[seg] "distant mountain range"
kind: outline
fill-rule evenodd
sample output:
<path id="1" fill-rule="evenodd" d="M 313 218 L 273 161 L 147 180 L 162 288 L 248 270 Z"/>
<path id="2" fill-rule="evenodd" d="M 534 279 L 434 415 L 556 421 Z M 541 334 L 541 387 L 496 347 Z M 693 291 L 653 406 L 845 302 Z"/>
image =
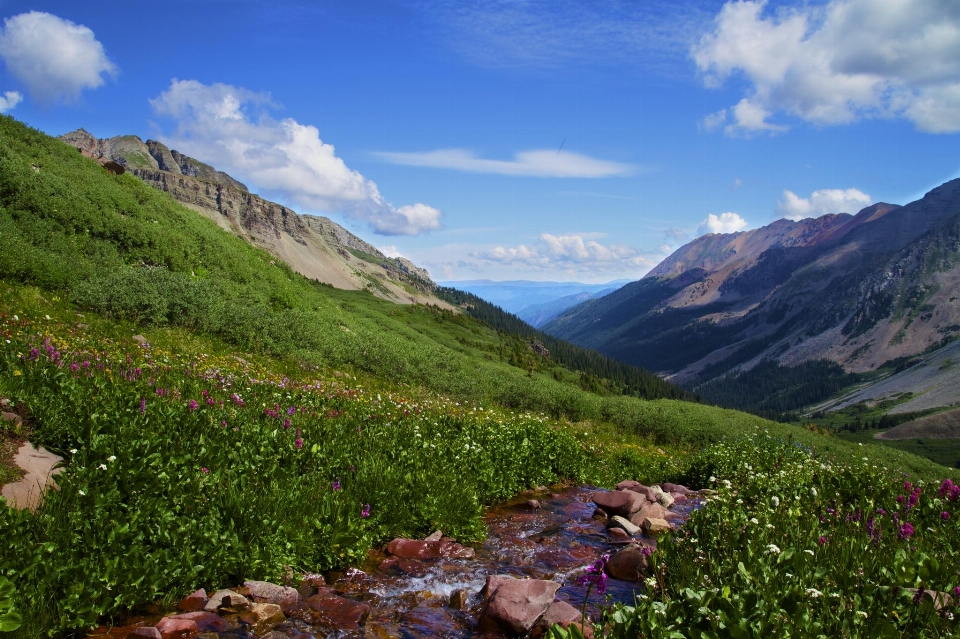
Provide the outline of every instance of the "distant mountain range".
<path id="1" fill-rule="evenodd" d="M 781 220 L 748 232 L 703 235 L 677 250 L 642 279 L 601 298 L 588 300 L 561 313 L 542 328 L 547 332 L 629 363 L 647 368 L 708 395 L 710 380 L 752 369 L 763 361 L 774 361 L 785 367 L 801 367 L 821 359 L 836 362 L 848 372 L 865 373 L 880 370 L 903 376 L 911 369 L 917 383 L 891 384 L 888 375 L 874 375 L 873 381 L 883 380 L 897 393 L 921 393 L 931 387 L 930 375 L 918 375 L 914 365 L 942 360 L 936 355 L 960 335 L 960 179 L 934 189 L 919 200 L 903 206 L 877 203 L 854 215 L 840 214 L 795 221 Z M 960 384 L 939 396 L 938 405 L 960 401 Z M 871 401 L 880 399 L 861 388 L 861 396 Z"/>
<path id="2" fill-rule="evenodd" d="M 128 135 L 100 140 L 82 128 L 59 137 L 83 154 L 104 164 L 114 162 L 118 171 L 125 170 L 212 220 L 225 229 L 264 249 L 306 277 L 343 289 L 365 289 L 379 297 L 401 303 L 429 303 L 445 307 L 449 306 L 433 294 L 435 286 L 427 272 L 404 258 L 388 258 L 376 248 L 325 217 L 304 215 L 250 193 L 246 186 L 225 173 L 153 140 L 142 141 L 138 136 Z"/>
<path id="3" fill-rule="evenodd" d="M 565 310 L 586 300 L 605 295 L 612 292 L 631 280 L 620 280 L 599 284 L 591 284 L 574 282 L 530 281 L 525 280 L 497 281 L 483 279 L 437 282 L 441 285 L 468 292 L 519 317 L 532 326 L 539 327 L 545 324 Z"/>

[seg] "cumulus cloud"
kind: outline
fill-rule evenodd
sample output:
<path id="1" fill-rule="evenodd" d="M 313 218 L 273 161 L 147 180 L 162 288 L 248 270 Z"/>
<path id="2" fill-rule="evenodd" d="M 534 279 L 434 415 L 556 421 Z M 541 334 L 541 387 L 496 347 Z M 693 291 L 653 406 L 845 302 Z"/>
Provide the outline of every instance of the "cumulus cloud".
<path id="1" fill-rule="evenodd" d="M 0 54 L 11 74 L 26 86 L 33 98 L 43 102 L 72 101 L 77 100 L 83 90 L 96 88 L 104 84 L 104 75 L 113 77 L 117 72 L 117 66 L 107 58 L 103 46 L 89 28 L 44 12 L 32 11 L 5 19 L 3 28 L 0 32 Z"/>
<path id="2" fill-rule="evenodd" d="M 707 86 L 718 87 L 735 74 L 748 80 L 747 93 L 737 105 L 706 117 L 702 122 L 704 129 L 723 127 L 727 136 L 786 131 L 785 125 L 769 122 L 776 113 L 784 113 L 818 125 L 838 125 L 875 117 L 903 117 L 921 130 L 936 133 L 960 131 L 960 4 L 953 0 L 830 0 L 824 5 L 804 4 L 799 7 L 766 11 L 767 0 L 739 0 L 727 2 L 716 17 L 713 28 L 690 51 Z"/>
<path id="3" fill-rule="evenodd" d="M 16 107 L 22 100 L 22 96 L 19 92 L 13 91 L 7 91 L 0 99 L 0 113 L 5 113 Z"/>
<path id="4" fill-rule="evenodd" d="M 697 236 L 709 233 L 734 233 L 740 231 L 748 225 L 747 221 L 736 213 L 732 212 L 725 212 L 718 216 L 714 214 L 709 214 L 707 218 L 700 223 L 697 229 Z"/>
<path id="5" fill-rule="evenodd" d="M 834 213 L 855 213 L 868 206 L 873 202 L 870 196 L 855 188 L 848 189 L 825 189 L 814 191 L 808 199 L 800 197 L 790 190 L 784 190 L 783 199 L 778 201 L 777 213 L 782 217 L 794 221 Z"/>
<path id="6" fill-rule="evenodd" d="M 269 95 L 219 83 L 208 85 L 192 80 L 173 80 L 169 88 L 150 102 L 156 113 L 174 119 L 177 129 L 170 135 L 160 136 L 164 143 L 267 191 L 276 193 L 309 211 L 344 214 L 366 223 L 377 233 L 387 235 L 415 235 L 441 227 L 439 210 L 421 203 L 396 207 L 381 196 L 376 184 L 350 168 L 336 155 L 334 146 L 321 141 L 317 127 L 301 124 L 290 117 L 275 121 L 267 111 L 275 106 Z"/>
<path id="7" fill-rule="evenodd" d="M 490 249 L 471 253 L 470 257 L 483 261 L 504 264 L 521 265 L 538 271 L 561 270 L 570 270 L 592 272 L 620 272 L 627 270 L 648 269 L 655 265 L 656 261 L 627 246 L 616 244 L 605 245 L 588 238 L 589 234 L 575 234 L 557 235 L 542 233 L 535 244 L 512 247 L 497 246 Z"/>
<path id="8" fill-rule="evenodd" d="M 403 165 L 457 170 L 467 172 L 519 176 L 566 178 L 596 178 L 629 176 L 637 172 L 638 166 L 598 159 L 572 152 L 548 150 L 530 150 L 516 153 L 512 160 L 496 160 L 480 158 L 470 151 L 459 149 L 442 149 L 425 152 L 377 152 L 377 156 L 391 163 Z"/>

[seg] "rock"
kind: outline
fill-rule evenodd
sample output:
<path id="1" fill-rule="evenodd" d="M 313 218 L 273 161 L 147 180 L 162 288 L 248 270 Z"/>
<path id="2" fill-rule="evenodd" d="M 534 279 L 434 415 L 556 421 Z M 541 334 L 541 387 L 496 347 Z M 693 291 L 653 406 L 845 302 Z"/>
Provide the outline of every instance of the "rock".
<path id="1" fill-rule="evenodd" d="M 157 622 L 156 627 L 163 639 L 195 639 L 199 634 L 199 630 L 196 622 L 186 619 L 177 619 L 170 617 L 166 617 Z"/>
<path id="2" fill-rule="evenodd" d="M 424 561 L 413 559 L 406 559 L 393 556 L 389 557 L 379 564 L 378 568 L 383 572 L 389 572 L 418 577 L 426 576 L 430 570 L 430 564 Z"/>
<path id="3" fill-rule="evenodd" d="M 239 618 L 245 623 L 251 626 L 254 633 L 259 636 L 267 633 L 275 626 L 287 620 L 279 605 L 272 603 L 254 603 L 250 610 L 241 614 Z"/>
<path id="4" fill-rule="evenodd" d="M 651 489 L 635 481 L 629 480 L 627 481 L 621 482 L 616 486 L 617 490 L 628 490 L 643 495 L 646 499 L 646 500 L 651 502 L 656 501 L 656 497 Z"/>
<path id="5" fill-rule="evenodd" d="M 537 620 L 553 602 L 556 593 L 560 586 L 558 582 L 529 579 L 519 579 L 503 575 L 493 575 L 488 577 L 486 587 L 486 604 L 483 614 L 483 625 L 488 628 L 497 627 L 519 635 L 529 632 Z"/>
<path id="6" fill-rule="evenodd" d="M 177 606 L 177 609 L 184 612 L 198 611 L 203 610 L 208 601 L 208 597 L 205 589 L 201 588 L 180 600 Z"/>
<path id="7" fill-rule="evenodd" d="M 628 518 L 632 514 L 640 510 L 645 503 L 645 499 L 637 493 L 630 491 L 598 492 L 592 494 L 591 501 L 611 515 L 619 515 Z"/>
<path id="8" fill-rule="evenodd" d="M 328 589 L 324 589 L 305 601 L 308 608 L 315 613 L 313 617 L 320 622 L 329 627 L 339 630 L 358 629 L 370 614 L 370 604 L 340 597 Z"/>
<path id="9" fill-rule="evenodd" d="M 26 473 L 19 481 L 4 485 L 0 490 L 0 494 L 6 499 L 8 506 L 20 509 L 36 510 L 40 503 L 47 487 L 56 487 L 54 476 L 63 471 L 63 467 L 56 467 L 63 459 L 41 447 L 37 449 L 29 442 L 25 442 L 19 449 L 14 458 L 14 463 Z"/>
<path id="10" fill-rule="evenodd" d="M 137 334 L 139 335 L 134 335 L 132 339 L 140 345 L 142 346 L 146 344 L 148 344 L 148 340 L 144 336 Z"/>
<path id="11" fill-rule="evenodd" d="M 627 581 L 638 581 L 647 575 L 649 571 L 649 558 L 643 554 L 643 546 L 637 545 L 630 545 L 613 554 L 606 564 L 605 572 L 611 577 Z"/>
<path id="12" fill-rule="evenodd" d="M 463 611 L 469 609 L 469 600 L 470 592 L 464 589 L 459 589 L 452 592 L 447 606 L 454 609 Z"/>
<path id="13" fill-rule="evenodd" d="M 642 521 L 646 518 L 666 519 L 668 511 L 657 502 L 653 502 L 647 504 L 631 517 L 630 518 L 631 523 L 638 526 L 642 525 Z"/>
<path id="14" fill-rule="evenodd" d="M 169 618 L 188 620 L 195 622 L 200 632 L 220 632 L 228 630 L 228 624 L 226 620 L 218 615 L 210 612 L 202 611 L 194 611 L 175 615 L 173 615 Z"/>
<path id="15" fill-rule="evenodd" d="M 162 636 L 159 630 L 153 626 L 143 626 L 136 629 L 127 636 L 129 637 L 143 637 L 147 639 L 162 639 Z"/>
<path id="16" fill-rule="evenodd" d="M 666 492 L 659 486 L 654 486 L 650 488 L 656 496 L 656 501 L 666 508 L 668 508 L 674 503 L 674 499 L 670 494 Z"/>
<path id="17" fill-rule="evenodd" d="M 540 502 L 538 500 L 532 499 L 527 501 L 526 502 L 526 506 L 531 509 L 534 510 L 539 510 L 541 506 Z"/>
<path id="18" fill-rule="evenodd" d="M 291 635 L 286 634 L 275 630 L 271 630 L 271 631 L 267 633 L 260 637 L 260 639 L 291 639 Z M 303 637 L 313 637 L 310 635 L 305 635 L 304 633 Z"/>
<path id="19" fill-rule="evenodd" d="M 22 419 L 18 414 L 11 412 L 3 411 L 5 412 L 0 413 L 0 418 L 2 418 L 2 421 L 12 423 L 16 427 L 22 426 Z"/>
<path id="20" fill-rule="evenodd" d="M 608 528 L 612 529 L 617 528 L 623 529 L 627 534 L 631 536 L 638 533 L 642 530 L 639 526 L 635 525 L 628 520 L 620 516 L 613 516 L 608 524 Z"/>
<path id="21" fill-rule="evenodd" d="M 554 624 L 559 624 L 562 628 L 566 629 L 575 624 L 581 631 L 587 639 L 592 639 L 593 635 L 593 628 L 588 624 L 584 630 L 582 623 L 582 616 L 581 611 L 564 601 L 555 601 L 547 609 L 536 623 L 531 633 L 532 637 L 539 637 L 546 633 Z"/>
<path id="22" fill-rule="evenodd" d="M 296 607 L 299 601 L 299 594 L 295 588 L 281 586 L 267 582 L 261 581 L 245 581 L 244 585 L 250 589 L 250 596 L 254 602 L 259 603 L 277 604 L 283 611 L 288 612 Z"/>
<path id="23" fill-rule="evenodd" d="M 424 537 L 424 541 L 431 542 L 438 542 L 443 538 L 443 534 L 441 530 L 437 530 L 425 538 Z"/>
<path id="24" fill-rule="evenodd" d="M 608 529 L 608 534 L 612 541 L 629 541 L 632 537 L 622 528 L 617 527 Z"/>
<path id="25" fill-rule="evenodd" d="M 308 583 L 304 582 L 297 587 L 297 591 L 301 598 L 304 599 L 308 598 L 316 593 L 316 589 Z"/>
<path id="26" fill-rule="evenodd" d="M 662 483 L 661 487 L 663 490 L 672 494 L 675 493 L 680 494 L 686 496 L 694 492 L 686 487 L 681 485 L 670 483 Z"/>
<path id="27" fill-rule="evenodd" d="M 641 525 L 644 531 L 649 534 L 656 535 L 671 530 L 671 525 L 666 520 L 648 517 L 644 519 Z"/>
<path id="28" fill-rule="evenodd" d="M 392 555 L 407 559 L 432 559 L 441 557 L 469 559 L 475 557 L 475 550 L 452 541 L 444 539 L 437 541 L 413 540 L 401 538 L 396 538 L 388 544 L 387 551 Z"/>
<path id="29" fill-rule="evenodd" d="M 307 573 L 302 576 L 301 582 L 309 585 L 315 588 L 320 588 L 326 586 L 326 582 L 324 576 L 318 573 Z"/>
<path id="30" fill-rule="evenodd" d="M 603 520 L 607 520 L 608 516 L 606 512 L 601 508 L 596 508 L 592 515 L 592 519 Z"/>
<path id="31" fill-rule="evenodd" d="M 231 612 L 241 612 L 249 609 L 251 605 L 247 598 L 232 590 L 218 590 L 209 599 L 204 608 L 205 611 L 215 613 L 222 607 Z"/>

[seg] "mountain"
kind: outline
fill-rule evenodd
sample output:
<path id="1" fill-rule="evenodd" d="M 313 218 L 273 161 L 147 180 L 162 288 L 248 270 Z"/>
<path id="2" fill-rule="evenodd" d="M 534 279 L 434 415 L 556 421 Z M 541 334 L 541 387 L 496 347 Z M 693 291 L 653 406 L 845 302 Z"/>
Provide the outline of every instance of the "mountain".
<path id="1" fill-rule="evenodd" d="M 590 299 L 604 296 L 616 290 L 617 286 L 613 286 L 596 292 L 586 291 L 561 297 L 551 301 L 527 306 L 518 311 L 516 315 L 532 326 L 541 327 L 567 309 Z"/>
<path id="2" fill-rule="evenodd" d="M 445 306 L 432 292 L 435 286 L 427 273 L 404 258 L 388 258 L 376 248 L 325 217 L 304 215 L 250 193 L 246 186 L 225 173 L 153 140 L 142 141 L 138 136 L 128 135 L 99 140 L 82 128 L 59 137 L 66 143 L 77 148 L 81 154 L 101 162 L 112 161 L 150 185 L 169 194 L 182 203 L 256 246 L 264 249 L 306 277 L 346 290 L 365 289 L 379 297 L 401 303 L 428 303 Z"/>
<path id="3" fill-rule="evenodd" d="M 537 311 L 532 308 L 551 303 L 563 298 L 589 292 L 593 296 L 609 289 L 614 289 L 629 282 L 629 280 L 621 280 L 600 284 L 592 284 L 575 282 L 531 281 L 526 280 L 496 281 L 483 279 L 479 280 L 442 281 L 438 285 L 459 289 L 472 294 L 500 307 L 505 311 L 519 315 L 529 308 L 534 315 Z"/>
<path id="4" fill-rule="evenodd" d="M 683 246 L 644 277 L 600 299 L 590 300 L 566 311 L 543 327 L 544 331 L 633 364 L 646 367 L 695 390 L 727 373 L 740 374 L 769 359 L 787 368 L 806 367 L 821 360 L 836 362 L 848 373 L 868 373 L 923 354 L 925 361 L 960 335 L 960 179 L 931 190 L 923 198 L 902 207 L 879 202 L 853 215 L 829 215 L 797 221 L 781 220 L 749 232 L 704 235 Z M 924 382 L 893 386 L 900 392 L 923 392 Z M 960 400 L 959 388 L 939 398 L 942 403 Z M 907 372 L 891 367 L 884 379 Z"/>

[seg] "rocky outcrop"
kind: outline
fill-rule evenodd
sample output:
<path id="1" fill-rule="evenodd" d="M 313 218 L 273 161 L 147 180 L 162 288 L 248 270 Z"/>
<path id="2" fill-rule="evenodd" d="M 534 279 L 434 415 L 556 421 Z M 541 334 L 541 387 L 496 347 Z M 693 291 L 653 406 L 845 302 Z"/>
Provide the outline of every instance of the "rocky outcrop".
<path id="1" fill-rule="evenodd" d="M 84 155 L 101 162 L 114 162 L 121 170 L 125 169 L 149 185 L 167 193 L 180 202 L 215 222 L 222 228 L 267 251 L 306 277 L 338 288 L 351 290 L 364 289 L 376 296 L 400 303 L 429 303 L 445 308 L 452 308 L 433 294 L 436 287 L 427 272 L 403 257 L 388 257 L 376 248 L 325 217 L 301 215 L 286 207 L 250 193 L 246 186 L 227 174 L 154 140 L 143 141 L 135 136 L 121 136 L 99 140 L 83 129 L 60 136 L 63 141 L 75 147 Z"/>

